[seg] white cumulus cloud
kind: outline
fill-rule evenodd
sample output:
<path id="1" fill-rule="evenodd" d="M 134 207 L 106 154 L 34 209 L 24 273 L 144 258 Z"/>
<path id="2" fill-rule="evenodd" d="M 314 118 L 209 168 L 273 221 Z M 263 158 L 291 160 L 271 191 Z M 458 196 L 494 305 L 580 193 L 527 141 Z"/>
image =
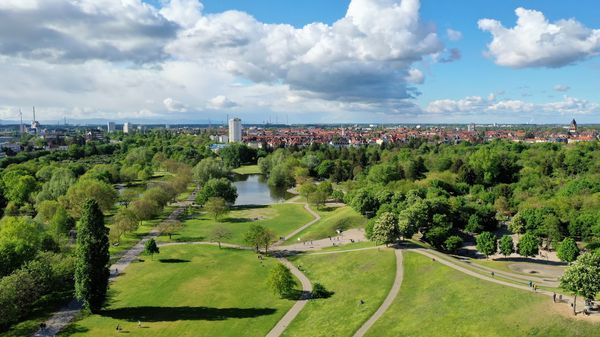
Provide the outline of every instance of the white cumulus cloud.
<path id="1" fill-rule="evenodd" d="M 171 112 L 186 112 L 188 109 L 185 104 L 170 97 L 163 100 L 163 103 L 166 109 Z"/>
<path id="2" fill-rule="evenodd" d="M 406 78 L 411 78 L 410 70 L 413 63 L 443 50 L 443 46 L 434 29 L 420 22 L 419 13 L 420 4 L 418 0 L 352 0 L 344 17 L 330 25 L 319 23 L 310 24 L 298 29 L 286 24 L 264 24 L 246 13 L 233 11 L 202 17 L 190 28 L 180 31 L 177 39 L 167 45 L 166 50 L 177 58 L 201 60 L 237 76 L 241 76 L 257 83 L 284 83 L 293 90 L 309 95 L 331 100 L 370 102 L 376 100 L 411 98 L 413 94 L 407 87 Z"/>
<path id="3" fill-rule="evenodd" d="M 586 100 L 565 96 L 561 101 L 544 103 L 533 103 L 520 100 L 507 99 L 503 100 L 497 100 L 495 95 L 490 95 L 486 98 L 479 96 L 472 96 L 456 100 L 449 99 L 435 100 L 429 103 L 423 112 L 434 114 L 477 114 L 482 115 L 500 113 L 515 113 L 519 114 L 542 113 L 575 114 L 587 114 L 600 112 L 600 104 Z"/>
<path id="4" fill-rule="evenodd" d="M 223 95 L 219 95 L 214 97 L 209 101 L 208 107 L 214 109 L 228 109 L 236 107 L 238 104 Z"/>
<path id="5" fill-rule="evenodd" d="M 515 68 L 536 67 L 549 67 L 554 68 L 572 64 L 598 54 L 600 50 L 600 29 L 590 29 L 574 19 L 564 19 L 553 22 L 549 22 L 542 12 L 520 8 L 515 11 L 518 18 L 516 26 L 509 28 L 504 27 L 502 23 L 493 19 L 482 19 L 478 21 L 479 29 L 492 33 L 492 40 L 488 46 L 487 54 L 494 59 L 496 64 Z"/>

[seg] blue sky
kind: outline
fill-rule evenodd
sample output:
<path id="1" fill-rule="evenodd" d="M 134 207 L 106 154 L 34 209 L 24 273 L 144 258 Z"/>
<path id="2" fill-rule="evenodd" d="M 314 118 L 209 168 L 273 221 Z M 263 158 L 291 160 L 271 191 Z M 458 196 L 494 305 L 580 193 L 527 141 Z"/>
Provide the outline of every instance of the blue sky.
<path id="1" fill-rule="evenodd" d="M 600 27 L 600 3 L 596 0 L 578 0 L 576 7 L 571 1 L 545 0 L 507 0 L 497 1 L 463 0 L 442 1 L 438 0 L 422 0 L 421 19 L 436 25 L 441 35 L 448 28 L 460 31 L 464 38 L 455 42 L 446 40 L 449 46 L 459 48 L 463 57 L 460 61 L 449 64 L 424 64 L 429 70 L 426 82 L 418 88 L 423 92 L 417 101 L 424 104 L 431 100 L 448 98 L 459 99 L 466 96 L 479 95 L 486 96 L 491 93 L 505 91 L 504 96 L 515 99 L 526 98 L 530 101 L 539 103 L 550 102 L 562 97 L 563 93 L 554 91 L 554 86 L 560 84 L 570 86 L 569 94 L 588 100 L 598 100 L 600 84 L 600 59 L 596 58 L 558 69 L 547 68 L 537 69 L 513 69 L 500 67 L 484 56 L 485 47 L 490 41 L 490 34 L 479 29 L 477 25 L 478 20 L 484 18 L 494 18 L 511 27 L 516 22 L 515 9 L 521 7 L 542 11 L 550 21 L 574 18 L 589 27 Z M 218 13 L 228 10 L 239 10 L 247 12 L 263 22 L 270 23 L 287 23 L 299 27 L 314 22 L 332 23 L 344 16 L 350 0 L 313 0 L 291 1 L 269 0 L 203 0 L 205 13 Z"/>
<path id="2" fill-rule="evenodd" d="M 0 2 L 0 70 L 5 76 L 0 81 L 0 119 L 13 119 L 19 108 L 36 105 L 40 115 L 52 119 L 62 118 L 186 122 L 220 120 L 231 114 L 253 123 L 286 115 L 292 123 L 310 122 L 514 122 L 559 123 L 574 117 L 585 123 L 600 123 L 600 56 L 600 5 L 595 1 L 520 0 L 485 1 L 477 0 L 312 0 L 292 1 L 270 0 L 147 0 L 102 0 L 37 0 L 17 1 Z"/>

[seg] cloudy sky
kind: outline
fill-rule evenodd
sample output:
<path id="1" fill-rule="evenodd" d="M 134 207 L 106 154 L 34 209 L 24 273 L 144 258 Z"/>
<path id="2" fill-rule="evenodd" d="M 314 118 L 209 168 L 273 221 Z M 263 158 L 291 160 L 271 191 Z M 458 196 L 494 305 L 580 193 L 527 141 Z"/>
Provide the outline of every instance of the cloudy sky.
<path id="1" fill-rule="evenodd" d="M 562 123 L 574 117 L 580 122 L 600 123 L 600 25 L 598 0 L 577 0 L 577 7 L 568 1 L 549 0 L 493 1 L 469 0 L 296 0 L 0 0 L 0 120 L 16 120 L 21 108 L 27 120 L 34 104 L 40 120 L 49 122 L 60 119 L 165 122 L 222 122 L 228 116 L 238 116 L 248 123 L 268 120 L 294 123 L 389 122 L 393 123 L 432 122 L 499 122 Z"/>

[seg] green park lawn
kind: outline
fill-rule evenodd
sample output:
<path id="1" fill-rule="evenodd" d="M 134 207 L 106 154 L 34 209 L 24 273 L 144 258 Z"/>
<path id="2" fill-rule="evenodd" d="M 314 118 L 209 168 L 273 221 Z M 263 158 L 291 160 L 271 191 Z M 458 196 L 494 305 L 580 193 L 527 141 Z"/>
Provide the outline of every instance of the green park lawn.
<path id="1" fill-rule="evenodd" d="M 295 236 L 288 239 L 286 243 L 296 243 L 300 237 L 300 241 L 315 240 L 337 235 L 336 229 L 341 228 L 345 230 L 356 228 L 364 227 L 367 221 L 365 217 L 362 216 L 350 207 L 346 206 L 331 208 L 325 208 L 321 210 L 317 210 L 313 205 L 311 208 L 317 211 L 321 217 L 321 220 L 320 220 Z"/>
<path id="2" fill-rule="evenodd" d="M 266 283 L 269 269 L 277 263 L 274 259 L 268 258 L 260 262 L 252 252 L 206 246 L 189 245 L 162 247 L 160 253 L 153 258 L 143 257 L 145 261 L 132 264 L 125 271 L 110 287 L 108 305 L 98 314 L 86 316 L 71 325 L 60 336 L 113 336 L 118 323 L 129 336 L 172 336 L 176 337 L 195 336 L 264 336 L 293 305 L 294 301 L 282 299 L 272 293 Z M 142 324 L 142 328 L 138 328 L 138 319 Z"/>
<path id="3" fill-rule="evenodd" d="M 233 170 L 234 173 L 244 175 L 257 174 L 261 174 L 260 167 L 259 169 L 258 165 L 247 165 L 234 169 Z"/>
<path id="4" fill-rule="evenodd" d="M 273 230 L 277 237 L 284 236 L 313 219 L 313 218 L 300 204 L 275 204 L 267 206 L 239 207 L 232 210 L 223 220 L 217 221 L 208 215 L 197 209 L 188 219 L 183 221 L 184 228 L 175 235 L 172 236 L 172 240 L 181 242 L 190 241 L 209 241 L 212 230 L 218 226 L 223 226 L 229 229 L 232 233 L 232 238 L 224 242 L 239 244 L 244 244 L 244 235 L 248 230 L 250 225 L 254 223 L 262 225 L 269 229 Z M 162 242 L 169 242 L 169 237 L 166 235 L 161 235 L 158 240 Z"/>
<path id="5" fill-rule="evenodd" d="M 300 266 L 312 283 L 318 282 L 324 285 L 327 290 L 335 292 L 330 298 L 310 300 L 304 308 L 284 333 L 283 336 L 351 336 L 377 309 L 383 301 L 392 285 L 395 274 L 395 258 L 392 250 L 384 249 L 380 251 L 376 249 L 366 251 L 325 254 L 301 255 L 293 258 L 293 263 Z M 365 304 L 359 304 L 362 298 Z"/>
<path id="6" fill-rule="evenodd" d="M 471 277 L 412 252 L 404 252 L 404 277 L 400 293 L 392 305 L 368 332 L 366 336 L 429 336 L 433 337 L 482 336 L 542 336 L 546 337 L 587 336 L 598 336 L 600 326 L 573 320 L 556 312 L 549 297 L 506 287 Z"/>

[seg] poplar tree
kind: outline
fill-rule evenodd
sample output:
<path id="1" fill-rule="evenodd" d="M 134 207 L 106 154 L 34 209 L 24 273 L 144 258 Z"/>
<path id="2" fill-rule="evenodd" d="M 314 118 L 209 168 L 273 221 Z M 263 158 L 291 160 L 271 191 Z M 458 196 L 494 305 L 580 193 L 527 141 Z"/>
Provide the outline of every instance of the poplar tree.
<path id="1" fill-rule="evenodd" d="M 109 248 L 108 229 L 104 224 L 104 216 L 97 202 L 92 199 L 87 199 L 83 206 L 77 234 L 76 262 L 75 275 L 75 290 L 76 298 L 82 302 L 84 308 L 94 313 L 99 311 L 105 298 L 107 292 L 109 277 Z"/>

